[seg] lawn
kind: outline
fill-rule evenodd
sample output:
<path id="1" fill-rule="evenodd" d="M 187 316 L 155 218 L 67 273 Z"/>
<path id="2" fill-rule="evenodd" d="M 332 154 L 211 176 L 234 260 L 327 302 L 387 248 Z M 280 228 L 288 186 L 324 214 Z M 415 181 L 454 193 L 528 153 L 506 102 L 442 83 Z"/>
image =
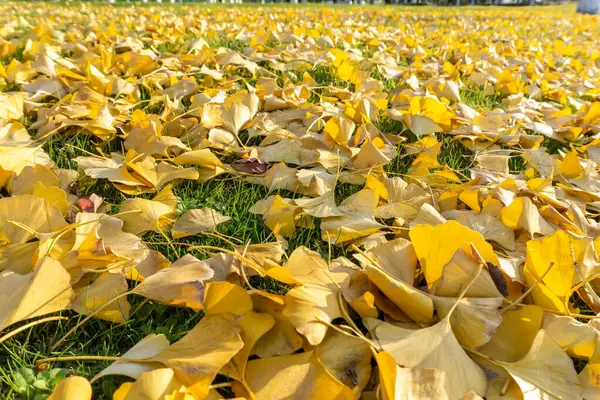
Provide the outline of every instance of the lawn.
<path id="1" fill-rule="evenodd" d="M 600 132 L 600 19 L 574 14 L 574 6 L 522 7 L 251 6 L 4 2 L 0 6 L 0 202 L 0 288 L 10 301 L 0 307 L 0 398 L 44 399 L 55 386 L 54 374 L 91 379 L 148 335 L 164 335 L 171 344 L 185 337 L 198 324 L 224 314 L 223 320 L 241 332 L 243 376 L 224 360 L 200 390 L 176 367 L 169 391 L 211 392 L 208 398 L 279 398 L 288 379 L 277 375 L 281 359 L 328 351 L 335 353 L 336 361 L 305 361 L 319 372 L 304 372 L 316 395 L 298 382 L 296 398 L 314 398 L 339 391 L 339 398 L 379 398 L 386 385 L 384 355 L 392 354 L 403 370 L 437 371 L 451 382 L 453 397 L 462 398 L 469 392 L 495 399 L 502 391 L 525 392 L 524 379 L 539 392 L 558 397 L 560 390 L 505 366 L 541 352 L 553 355 L 567 393 L 592 399 L 598 388 L 584 378 L 589 368 L 597 367 L 593 322 L 600 305 L 595 289 L 600 270 L 595 241 L 598 236 L 597 137 Z M 420 363 L 396 353 L 393 346 L 365 345 L 364 337 L 383 343 L 373 325 L 375 320 L 394 329 L 427 331 L 446 323 L 460 353 L 454 366 L 439 358 Z M 276 323 L 255 338 L 238 319 L 253 321 L 246 310 L 237 314 L 235 290 L 248 297 L 253 312 L 290 325 L 301 344 L 287 352 L 267 351 L 259 358 L 252 348 L 264 333 L 281 334 Z M 155 273 L 174 268 L 187 253 L 195 257 L 194 274 L 148 295 L 132 294 L 110 307 L 112 314 L 89 319 L 71 334 L 73 328 L 116 295 L 131 291 Z M 39 294 L 29 287 L 47 261 L 65 273 L 67 283 L 38 282 L 38 292 L 63 285 L 71 296 L 66 303 L 40 314 Z M 92 382 L 93 399 L 117 399 L 136 388 L 131 377 L 110 374 Z M 336 289 L 297 270 L 319 257 Z M 211 214 L 180 235 L 174 230 L 190 211 L 207 209 Z M 125 221 L 118 235 L 84 221 L 96 212 L 100 221 Z M 264 311 L 255 297 L 273 294 L 288 311 Z M 59 317 L 9 335 L 32 317 Z M 311 299 L 325 291 L 324 304 L 297 303 L 300 289 Z M 403 333 L 393 336 L 406 355 L 415 345 Z M 480 378 L 481 366 L 505 370 L 494 378 Z M 583 342 L 581 349 L 560 341 L 568 331 Z M 523 328 L 523 350 L 506 331 Z M 147 258 L 135 260 L 122 232 Z M 209 266 L 216 274 L 203 282 L 196 272 Z M 497 348 L 503 340 L 515 349 L 506 356 Z M 452 265 L 459 265 L 465 277 L 449 276 Z M 340 350 L 321 347 L 333 338 L 340 342 Z M 423 380 L 447 388 L 438 375 Z M 327 336 L 315 332 L 323 317 Z M 100 286 L 103 279 L 113 279 L 117 286 Z M 408 300 L 398 299 L 396 289 L 408 293 Z M 479 265 L 479 272 L 466 268 L 469 262 Z M 14 311 L 28 303 L 30 313 Z M 525 321 L 539 321 L 534 331 Z M 91 206 L 92 194 L 103 199 Z"/>

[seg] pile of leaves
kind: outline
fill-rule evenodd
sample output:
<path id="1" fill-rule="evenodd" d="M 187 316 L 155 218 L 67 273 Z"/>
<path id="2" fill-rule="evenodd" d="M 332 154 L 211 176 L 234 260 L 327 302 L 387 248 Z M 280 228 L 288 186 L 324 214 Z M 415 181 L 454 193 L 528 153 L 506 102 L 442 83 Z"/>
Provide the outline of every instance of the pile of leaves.
<path id="1" fill-rule="evenodd" d="M 106 358 L 89 354 L 87 360 L 115 361 L 94 377 L 65 376 L 64 370 L 20 372 L 17 392 L 50 394 L 50 399 L 92 399 L 92 384 L 111 374 L 129 377 L 113 394 L 114 399 L 218 399 L 224 396 L 251 399 L 591 399 L 600 398 L 600 256 L 600 58 L 598 17 L 572 14 L 562 10 L 400 10 L 392 8 L 227 8 L 73 5 L 2 3 L 0 10 L 0 240 L 0 342 L 10 341 L 53 321 L 69 319 L 71 330 L 61 339 L 36 349 L 39 369 L 82 357 L 60 357 L 63 342 L 93 317 L 121 325 L 135 316 L 134 298 L 198 311 L 202 317 L 183 337 L 171 343 L 164 334 L 149 334 L 126 352 Z M 260 216 L 272 235 L 263 243 L 242 242 L 218 231 L 231 216 L 205 204 L 182 211 L 176 187 L 192 180 L 202 186 L 212 181 L 247 182 L 270 193 L 246 211 Z M 74 145 L 58 148 L 50 143 L 84 137 L 94 144 L 60 167 L 55 160 Z M 307 228 L 318 230 L 325 247 L 291 246 L 295 234 Z M 100 185 L 118 193 L 119 203 L 105 197 Z M 172 253 L 155 249 L 157 236 Z M 489 105 L 472 108 L 474 96 Z M 220 246 L 206 245 L 205 238 L 217 239 Z M 279 290 L 266 290 L 265 282 L 272 282 Z"/>

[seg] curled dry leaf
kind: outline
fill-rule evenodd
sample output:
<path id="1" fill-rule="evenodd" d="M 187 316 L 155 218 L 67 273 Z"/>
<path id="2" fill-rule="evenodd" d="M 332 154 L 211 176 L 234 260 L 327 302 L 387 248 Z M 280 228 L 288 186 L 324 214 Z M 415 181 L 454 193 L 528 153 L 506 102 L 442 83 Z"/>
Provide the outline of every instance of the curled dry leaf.
<path id="1" fill-rule="evenodd" d="M 235 161 L 231 163 L 231 168 L 236 171 L 245 173 L 250 174 L 262 174 L 272 167 L 272 165 L 266 162 L 256 158 L 249 158 L 247 159 L 240 159 Z"/>

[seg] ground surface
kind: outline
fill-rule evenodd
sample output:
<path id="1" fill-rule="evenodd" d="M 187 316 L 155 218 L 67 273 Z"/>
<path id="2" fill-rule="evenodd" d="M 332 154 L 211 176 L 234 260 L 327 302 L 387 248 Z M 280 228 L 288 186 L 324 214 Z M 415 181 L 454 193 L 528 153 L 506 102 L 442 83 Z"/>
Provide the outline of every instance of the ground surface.
<path id="1" fill-rule="evenodd" d="M 333 191 L 336 205 L 365 187 L 363 174 L 401 178 L 421 186 L 437 200 L 443 191 L 461 195 L 477 176 L 472 174 L 473 167 L 521 179 L 544 178 L 542 171 L 524 161 L 523 153 L 541 146 L 560 160 L 572 149 L 579 149 L 582 158 L 598 129 L 589 107 L 600 95 L 598 60 L 598 19 L 573 15 L 574 7 L 507 8 L 277 7 L 154 6 L 4 3 L 0 5 L 0 89 L 7 94 L 25 93 L 25 99 L 6 98 L 0 128 L 20 122 L 57 168 L 78 171 L 77 181 L 64 188 L 69 211 L 79 211 L 77 200 L 95 194 L 104 199 L 106 212 L 115 214 L 128 198 L 152 199 L 160 188 L 140 178 L 140 184 L 115 185 L 115 180 L 96 179 L 78 165 L 77 157 L 108 156 L 134 150 L 139 157 L 173 160 L 178 154 L 197 149 L 210 149 L 222 163 L 223 173 L 211 179 L 178 179 L 172 189 L 177 201 L 172 218 L 190 210 L 208 207 L 232 219 L 218 226 L 219 235 L 196 234 L 170 243 L 172 235 L 152 231 L 140 234 L 144 245 L 174 262 L 187 253 L 204 260 L 218 250 L 187 250 L 194 245 L 231 249 L 228 237 L 243 245 L 285 240 L 287 256 L 302 245 L 318 252 L 323 258 L 352 257 L 349 242 L 332 246 L 322 239 L 319 216 L 310 224 L 299 223 L 296 213 L 291 224 L 250 211 L 256 203 L 276 194 L 289 200 L 328 193 L 309 186 L 316 182 Z M 0 344 L 0 397 L 8 398 L 48 393 L 31 387 L 24 394 L 21 368 L 34 369 L 36 360 L 53 356 L 120 356 L 148 334 L 164 334 L 171 343 L 182 338 L 204 315 L 203 311 L 167 305 L 132 294 L 128 321 L 119 324 L 92 318 L 52 353 L 48 349 L 83 317 L 75 311 L 60 312 L 70 319 L 40 324 Z M 335 183 L 315 181 L 296 191 L 283 189 L 254 173 L 246 174 L 230 169 L 232 161 L 255 156 L 274 165 L 281 161 L 298 170 L 311 169 L 335 177 Z M 242 121 L 237 132 L 212 126 L 203 95 L 228 108 L 234 102 L 260 106 L 245 119 L 236 114 L 234 124 Z M 325 163 L 322 156 L 300 163 L 295 155 L 310 141 L 295 140 L 310 133 L 321 143 L 318 148 L 340 157 L 340 161 Z M 51 365 L 90 379 L 112 361 L 71 361 Z M 377 142 L 387 161 L 358 164 L 355 158 L 365 145 L 365 134 Z M 93 384 L 95 398 L 109 398 L 126 378 L 111 375 Z M 248 282 L 256 289 L 283 295 L 290 287 L 269 277 L 252 276 Z M 277 111 L 304 110 L 309 124 L 294 118 L 292 124 L 269 120 Z M 0 164 L 8 176 L 19 176 L 26 166 L 51 164 L 37 160 Z M 407 229 L 414 216 L 386 215 L 387 225 Z M 485 197 L 482 191 L 476 205 L 461 196 L 455 208 L 480 211 Z M 277 155 L 259 149 L 282 139 L 293 141 Z M 475 159 L 487 151 L 500 157 L 497 165 Z M 214 165 L 185 163 L 192 170 L 215 171 Z M 18 196 L 5 180 L 3 197 Z M 396 230 L 377 230 L 388 235 L 408 236 Z M 153 140 L 162 143 L 150 149 L 142 144 Z M 160 136 L 178 139 L 163 145 Z M 337 127 L 326 127 L 327 120 L 337 121 Z M 515 250 L 502 255 L 518 258 Z M 481 181 L 472 187 L 490 185 Z M 352 241 L 369 235 L 357 234 Z M 75 217 L 65 212 L 68 222 Z M 138 142 L 132 139 L 137 128 Z"/>

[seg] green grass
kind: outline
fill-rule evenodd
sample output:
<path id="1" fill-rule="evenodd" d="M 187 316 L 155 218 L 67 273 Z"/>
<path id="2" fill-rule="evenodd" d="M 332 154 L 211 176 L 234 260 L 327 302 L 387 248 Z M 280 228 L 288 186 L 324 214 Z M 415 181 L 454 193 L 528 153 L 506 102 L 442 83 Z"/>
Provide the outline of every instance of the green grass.
<path id="1" fill-rule="evenodd" d="M 69 320 L 49 322 L 18 334 L 0 345 L 0 393 L 3 398 L 14 398 L 16 391 L 19 368 L 33 368 L 36 360 L 44 357 L 93 355 L 114 356 L 121 355 L 149 333 L 164 333 L 170 341 L 176 341 L 200 320 L 202 313 L 182 308 L 170 307 L 132 295 L 128 298 L 135 312 L 125 324 L 114 324 L 94 319 L 90 320 L 65 342 L 57 352 L 49 353 L 49 347 L 58 340 L 82 318 L 73 312 L 62 312 Z M 185 181 L 173 188 L 178 200 L 178 214 L 196 208 L 210 207 L 232 218 L 219 227 L 219 233 L 239 239 L 243 243 L 262 243 L 275 240 L 272 233 L 264 224 L 261 216 L 248 212 L 251 206 L 275 192 L 238 180 L 220 177 L 206 183 Z M 117 138 L 104 143 L 77 130 L 64 134 L 52 136 L 43 147 L 59 168 L 77 169 L 74 158 L 102 152 L 124 152 L 123 140 Z M 288 243 L 288 255 L 298 246 L 306 246 L 326 257 L 331 253 L 333 257 L 346 255 L 345 248 L 331 247 L 320 238 L 319 221 L 315 221 L 315 228 L 299 228 Z M 468 168 L 473 155 L 467 148 L 447 135 L 438 135 L 442 145 L 439 162 L 457 170 Z M 107 181 L 94 181 L 82 176 L 73 191 L 81 196 L 95 193 L 114 205 L 112 213 L 128 198 Z M 497 96 L 484 96 L 482 88 L 462 88 L 461 93 L 464 103 L 476 109 L 492 109 L 501 107 L 501 99 Z M 66 363 L 55 362 L 52 367 L 66 368 L 69 374 L 77 374 L 90 378 L 111 363 L 107 361 L 73 361 Z M 163 236 L 151 233 L 143 237 L 150 247 L 163 253 L 169 260 L 174 261 L 187 253 L 187 247 L 165 245 Z M 96 399 L 110 399 L 115 389 L 127 379 L 122 377 L 107 377 L 94 384 Z M 332 85 L 347 88 L 350 84 L 337 78 L 329 67 L 319 66 L 309 72 L 320 85 Z M 406 155 L 403 146 L 399 146 L 397 156 L 384 169 L 391 174 L 406 174 L 415 156 Z M 376 124 L 382 132 L 406 136 L 408 143 L 417 139 L 402 123 L 381 117 Z M 272 279 L 255 276 L 249 280 L 253 287 L 282 295 L 290 288 Z M 228 248 L 228 244 L 216 237 L 197 235 L 180 240 L 191 245 L 207 245 Z M 211 45 L 241 51 L 247 43 L 225 38 L 210 38 Z M 362 187 L 349 184 L 340 184 L 334 189 L 337 202 L 357 192 Z M 517 172 L 525 168 L 519 155 L 510 161 L 511 170 Z M 383 80 L 385 89 L 390 92 L 403 83 L 395 80 Z M 171 51 L 178 49 L 181 43 L 163 43 L 158 50 Z M 143 104 L 142 108 L 148 113 L 160 113 L 160 107 Z M 194 255 L 202 259 L 209 255 L 195 250 Z M 559 148 L 554 142 L 548 142 L 548 147 L 555 151 Z M 282 197 L 295 197 L 293 193 L 281 192 Z M 378 72 L 373 72 L 374 77 L 381 78 Z M 24 121 L 28 127 L 32 121 Z M 15 91 L 19 87 L 8 87 Z"/>

